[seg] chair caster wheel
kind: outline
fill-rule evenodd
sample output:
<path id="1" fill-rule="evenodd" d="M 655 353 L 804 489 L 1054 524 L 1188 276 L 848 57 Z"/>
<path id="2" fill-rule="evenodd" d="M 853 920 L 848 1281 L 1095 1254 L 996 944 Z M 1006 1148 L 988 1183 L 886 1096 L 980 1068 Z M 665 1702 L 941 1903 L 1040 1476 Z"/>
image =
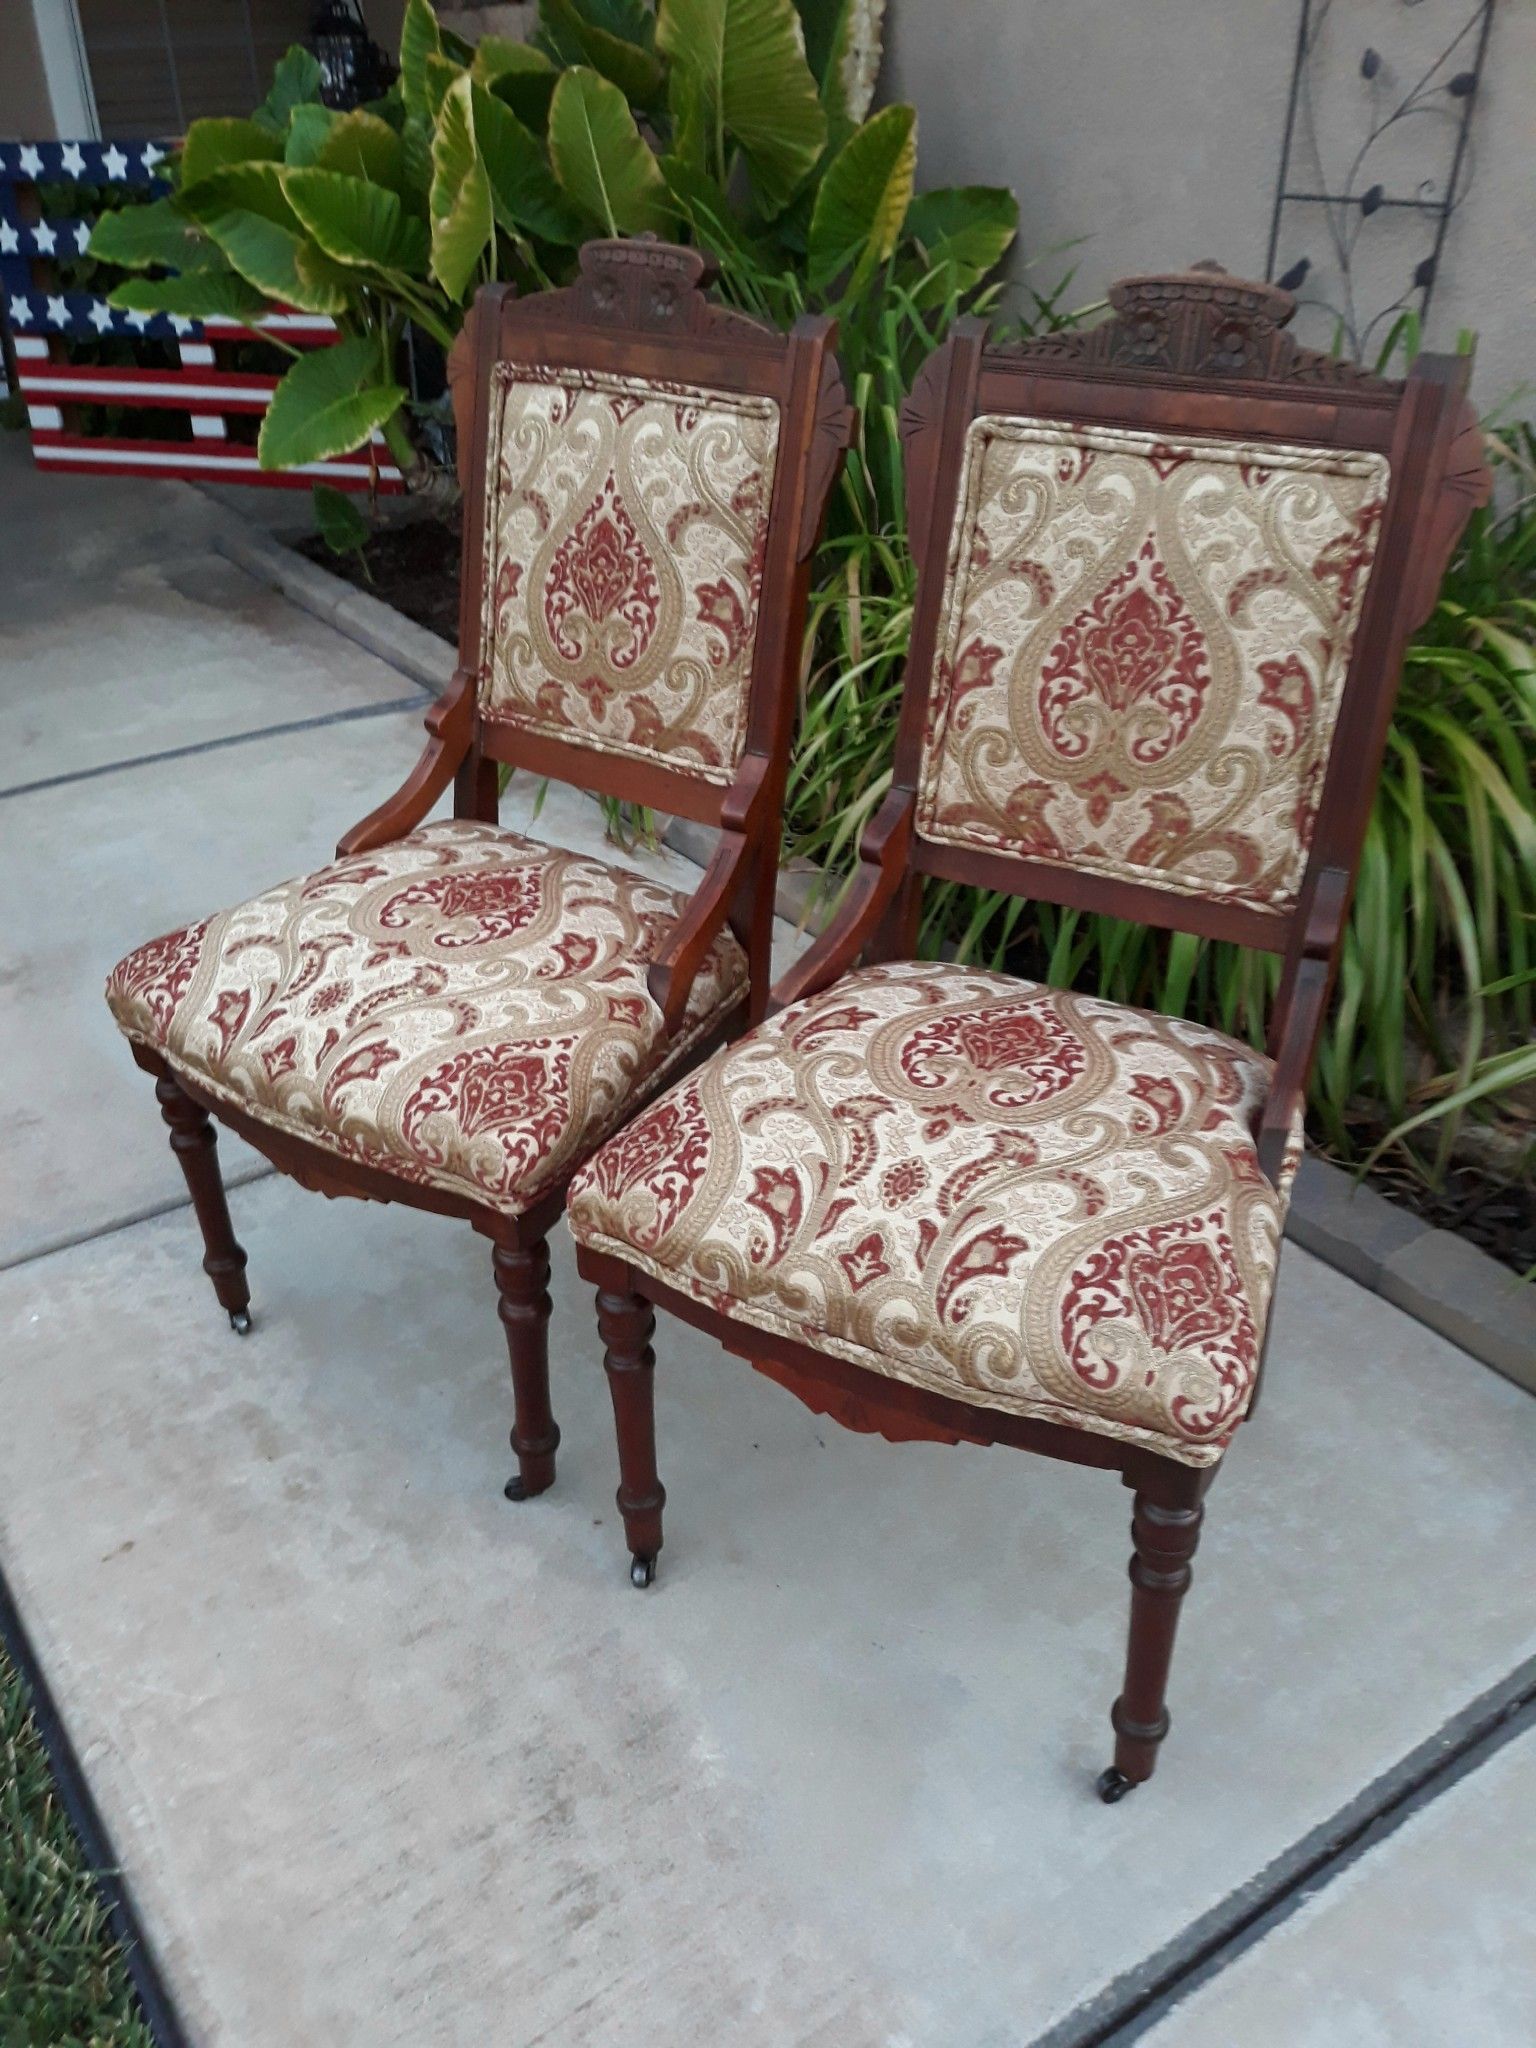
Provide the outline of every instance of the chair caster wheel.
<path id="1" fill-rule="evenodd" d="M 1106 1804 L 1118 1803 L 1137 1783 L 1113 1765 L 1104 1770 L 1097 1780 L 1096 1789 L 1099 1799 Z"/>
<path id="2" fill-rule="evenodd" d="M 508 1501 L 521 1502 L 530 1497 L 523 1479 L 520 1474 L 509 1478 L 504 1487 L 504 1496 Z"/>
<path id="3" fill-rule="evenodd" d="M 243 1337 L 251 1333 L 253 1326 L 251 1314 L 248 1309 L 237 1309 L 228 1311 L 230 1325 L 233 1332 Z"/>
<path id="4" fill-rule="evenodd" d="M 632 1559 L 630 1570 L 631 1584 L 638 1589 L 643 1589 L 651 1585 L 655 1577 L 656 1562 L 654 1558 L 636 1555 Z"/>

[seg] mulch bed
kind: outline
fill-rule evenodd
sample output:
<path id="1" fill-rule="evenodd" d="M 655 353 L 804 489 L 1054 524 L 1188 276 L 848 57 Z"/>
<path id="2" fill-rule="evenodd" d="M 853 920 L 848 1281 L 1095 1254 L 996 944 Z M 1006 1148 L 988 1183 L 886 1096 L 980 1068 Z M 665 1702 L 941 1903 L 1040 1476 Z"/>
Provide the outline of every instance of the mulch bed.
<path id="1" fill-rule="evenodd" d="M 457 523 L 422 517 L 380 529 L 360 554 L 335 555 L 316 534 L 296 543 L 299 552 L 453 643 L 457 641 L 461 536 Z M 1429 1224 L 1454 1232 L 1520 1274 L 1536 1268 L 1536 1184 L 1526 1181 L 1499 1183 L 1481 1166 L 1453 1166 L 1440 1189 L 1429 1188 L 1407 1163 L 1385 1157 L 1369 1172 L 1367 1183 Z M 1357 1133 L 1361 1151 L 1367 1151 L 1385 1132 L 1363 1128 Z"/>
<path id="2" fill-rule="evenodd" d="M 1520 1275 L 1536 1270 L 1536 1186 L 1528 1181 L 1500 1182 L 1491 1178 L 1484 1167 L 1467 1165 L 1451 1166 L 1441 1187 L 1429 1188 L 1407 1163 L 1383 1157 L 1366 1177 L 1367 1183 L 1395 1203 L 1412 1211 L 1428 1224 L 1461 1237 Z"/>
<path id="3" fill-rule="evenodd" d="M 457 643 L 461 536 L 457 523 L 450 524 L 434 518 L 416 518 L 380 529 L 360 553 L 335 554 L 316 533 L 293 544 L 301 555 L 377 597 L 407 617 L 452 642 Z"/>

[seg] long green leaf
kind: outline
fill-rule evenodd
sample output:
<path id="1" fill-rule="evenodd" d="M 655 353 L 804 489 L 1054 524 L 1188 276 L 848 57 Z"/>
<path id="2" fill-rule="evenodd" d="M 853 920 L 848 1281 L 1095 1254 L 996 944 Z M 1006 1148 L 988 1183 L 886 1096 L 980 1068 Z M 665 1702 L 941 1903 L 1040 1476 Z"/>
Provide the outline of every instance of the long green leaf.
<path id="1" fill-rule="evenodd" d="M 228 270 L 197 270 L 157 279 L 135 278 L 124 281 L 108 294 L 108 303 L 123 310 L 165 314 L 193 319 L 224 318 L 251 323 L 272 312 L 268 298 L 240 276 Z"/>
<path id="2" fill-rule="evenodd" d="M 196 267 L 216 254 L 199 225 L 189 220 L 170 198 L 162 198 L 148 204 L 104 213 L 95 224 L 88 252 L 97 259 L 132 269 L 161 265 L 180 270 Z"/>
<path id="3" fill-rule="evenodd" d="M 489 35 L 478 43 L 472 76 L 516 115 L 532 132 L 541 135 L 547 130 L 549 104 L 560 73 L 545 53 L 531 46 Z"/>
<path id="4" fill-rule="evenodd" d="M 358 178 L 403 194 L 403 144 L 400 135 L 379 117 L 359 107 L 335 118 L 314 159 L 315 168 Z"/>
<path id="5" fill-rule="evenodd" d="M 378 381 L 379 361 L 377 347 L 367 338 L 355 337 L 298 358 L 278 385 L 263 420 L 258 445 L 260 463 L 264 469 L 291 469 L 345 454 L 365 444 L 375 430 L 383 426 L 404 402 L 407 394 L 398 384 Z"/>
<path id="6" fill-rule="evenodd" d="M 430 117 L 428 67 L 429 58 L 443 54 L 443 41 L 436 17 L 427 0 L 407 0 L 402 21 L 400 41 L 400 93 L 407 114 L 424 121 Z"/>
<path id="7" fill-rule="evenodd" d="M 887 259 L 897 242 L 912 195 L 916 164 L 916 113 L 910 106 L 893 105 L 874 115 L 850 137 L 828 166 L 817 189 L 809 231 L 809 281 L 813 288 L 823 287 L 847 269 L 865 275 Z"/>
<path id="8" fill-rule="evenodd" d="M 476 84 L 471 89 L 474 134 L 489 183 L 493 210 L 498 223 L 511 234 L 532 234 L 555 244 L 577 247 L 584 236 L 582 216 L 568 200 L 554 174 L 541 141 L 522 124 L 504 102 Z"/>
<path id="9" fill-rule="evenodd" d="M 288 171 L 284 181 L 286 196 L 303 226 L 321 251 L 338 263 L 415 276 L 425 272 L 431 252 L 426 224 L 404 214 L 399 197 L 393 191 L 357 178 L 318 169 Z"/>
<path id="10" fill-rule="evenodd" d="M 322 105 L 306 104 L 295 108 L 288 128 L 284 152 L 284 162 L 289 166 L 306 167 L 316 161 L 332 128 L 341 118 L 336 112 Z"/>
<path id="11" fill-rule="evenodd" d="M 190 123 L 179 158 L 182 189 L 232 165 L 281 160 L 283 153 L 282 137 L 251 121 L 221 118 L 205 118 Z"/>
<path id="12" fill-rule="evenodd" d="M 254 211 L 236 209 L 208 221 L 208 229 L 234 270 L 272 300 L 286 302 L 306 312 L 333 316 L 347 310 L 354 287 L 345 269 L 335 263 L 302 233 L 295 233 Z"/>
<path id="13" fill-rule="evenodd" d="M 611 235 L 666 231 L 673 220 L 666 185 L 656 160 L 642 138 L 620 89 L 590 69 L 579 67 L 564 72 L 551 99 L 548 146 L 556 175 L 569 201 Z"/>
<path id="14" fill-rule="evenodd" d="M 972 186 L 936 189 L 917 195 L 907 212 L 906 229 L 932 263 L 950 268 L 962 290 L 974 285 L 999 263 L 1017 235 L 1018 201 L 1007 188 Z"/>
<path id="15" fill-rule="evenodd" d="M 489 181 L 476 145 L 469 78 L 467 72 L 456 80 L 443 100 L 432 143 L 433 177 L 430 198 L 432 271 L 451 299 L 460 302 L 475 278 L 495 229 Z"/>
<path id="16" fill-rule="evenodd" d="M 302 45 L 291 45 L 276 65 L 271 86 L 265 99 L 252 116 L 252 122 L 281 138 L 288 133 L 292 118 L 302 105 L 320 102 L 323 79 L 321 68 L 314 54 Z"/>
<path id="17" fill-rule="evenodd" d="M 782 209 L 815 165 L 827 140 L 827 121 L 815 80 L 803 54 L 800 25 L 791 0 L 661 0 L 656 42 L 678 68 L 693 75 L 705 131 L 714 138 L 714 160 L 705 167 L 722 180 L 726 177 L 725 137 L 733 139 L 748 159 L 755 188 L 767 210 Z"/>
<path id="18" fill-rule="evenodd" d="M 539 0 L 541 24 L 567 63 L 587 65 L 614 83 L 634 106 L 648 107 L 659 103 L 665 86 L 667 72 L 648 46 L 594 24 L 571 0 Z"/>

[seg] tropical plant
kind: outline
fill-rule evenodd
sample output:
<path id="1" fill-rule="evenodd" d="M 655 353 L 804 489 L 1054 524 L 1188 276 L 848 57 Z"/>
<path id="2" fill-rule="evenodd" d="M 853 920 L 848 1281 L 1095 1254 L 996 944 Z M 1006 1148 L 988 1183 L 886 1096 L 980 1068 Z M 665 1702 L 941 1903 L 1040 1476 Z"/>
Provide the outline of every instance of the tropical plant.
<path id="1" fill-rule="evenodd" d="M 296 356 L 262 422 L 262 464 L 285 468 L 353 450 L 379 431 L 410 481 L 423 481 L 429 466 L 400 368 L 407 325 L 448 347 L 480 282 L 502 277 L 534 290 L 569 279 L 584 239 L 652 231 L 709 245 L 728 263 L 743 294 L 762 294 L 776 314 L 805 305 L 843 310 L 866 299 L 900 244 L 925 316 L 971 292 L 1009 246 L 1017 219 L 1011 193 L 975 188 L 914 195 L 917 120 L 910 106 L 866 116 L 876 8 L 844 0 L 540 0 L 540 31 L 531 45 L 488 35 L 473 47 L 442 29 L 426 0 L 407 0 L 397 85 L 378 103 L 343 115 L 321 106 L 319 65 L 298 47 L 280 61 L 269 96 L 250 118 L 194 121 L 174 162 L 170 196 L 100 222 L 92 253 L 140 272 L 111 296 L 127 309 L 255 320 L 277 303 L 333 317 L 345 338 L 332 349 Z"/>

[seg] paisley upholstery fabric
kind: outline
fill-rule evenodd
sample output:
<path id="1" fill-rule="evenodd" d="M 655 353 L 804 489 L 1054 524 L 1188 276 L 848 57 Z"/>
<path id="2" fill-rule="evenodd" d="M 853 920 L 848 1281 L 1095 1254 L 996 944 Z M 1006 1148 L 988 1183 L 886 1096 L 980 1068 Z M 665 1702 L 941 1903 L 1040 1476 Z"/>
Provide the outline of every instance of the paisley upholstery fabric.
<path id="1" fill-rule="evenodd" d="M 1203 1026 L 939 962 L 869 967 L 770 1019 L 663 1095 L 599 1151 L 572 1183 L 567 1209 L 574 1234 L 739 1321 L 974 1405 L 1099 1432 L 1198 1466 L 1219 1459 L 1252 1394 L 1289 1187 L 1273 1188 L 1259 1170 L 1251 1125 L 1269 1083 L 1264 1057 Z"/>
<path id="2" fill-rule="evenodd" d="M 448 820 L 277 887 L 238 907 L 138 948 L 113 970 L 106 993 L 119 1027 L 223 1099 L 277 1129 L 411 1182 L 447 1189 L 511 1214 L 523 1211 L 622 1118 L 642 1084 L 676 1063 L 745 991 L 746 957 L 727 931 L 701 970 L 677 1036 L 663 1048 L 661 1013 L 645 989 L 645 970 L 687 900 L 624 870 L 541 846 L 490 825 Z"/>
<path id="3" fill-rule="evenodd" d="M 658 383 L 604 373 L 496 365 L 487 477 L 483 712 L 554 738 L 653 760 L 712 782 L 729 781 L 742 751 L 779 426 L 778 405 L 771 398 Z"/>
<path id="4" fill-rule="evenodd" d="M 988 847 L 1182 893 L 1286 911 L 1296 899 L 1380 524 L 1389 466 L 1380 454 L 1218 441 L 1164 442 L 1145 432 L 1070 427 L 1026 418 L 983 416 L 972 423 L 962 472 L 919 795 L 918 830 L 928 839 Z"/>

